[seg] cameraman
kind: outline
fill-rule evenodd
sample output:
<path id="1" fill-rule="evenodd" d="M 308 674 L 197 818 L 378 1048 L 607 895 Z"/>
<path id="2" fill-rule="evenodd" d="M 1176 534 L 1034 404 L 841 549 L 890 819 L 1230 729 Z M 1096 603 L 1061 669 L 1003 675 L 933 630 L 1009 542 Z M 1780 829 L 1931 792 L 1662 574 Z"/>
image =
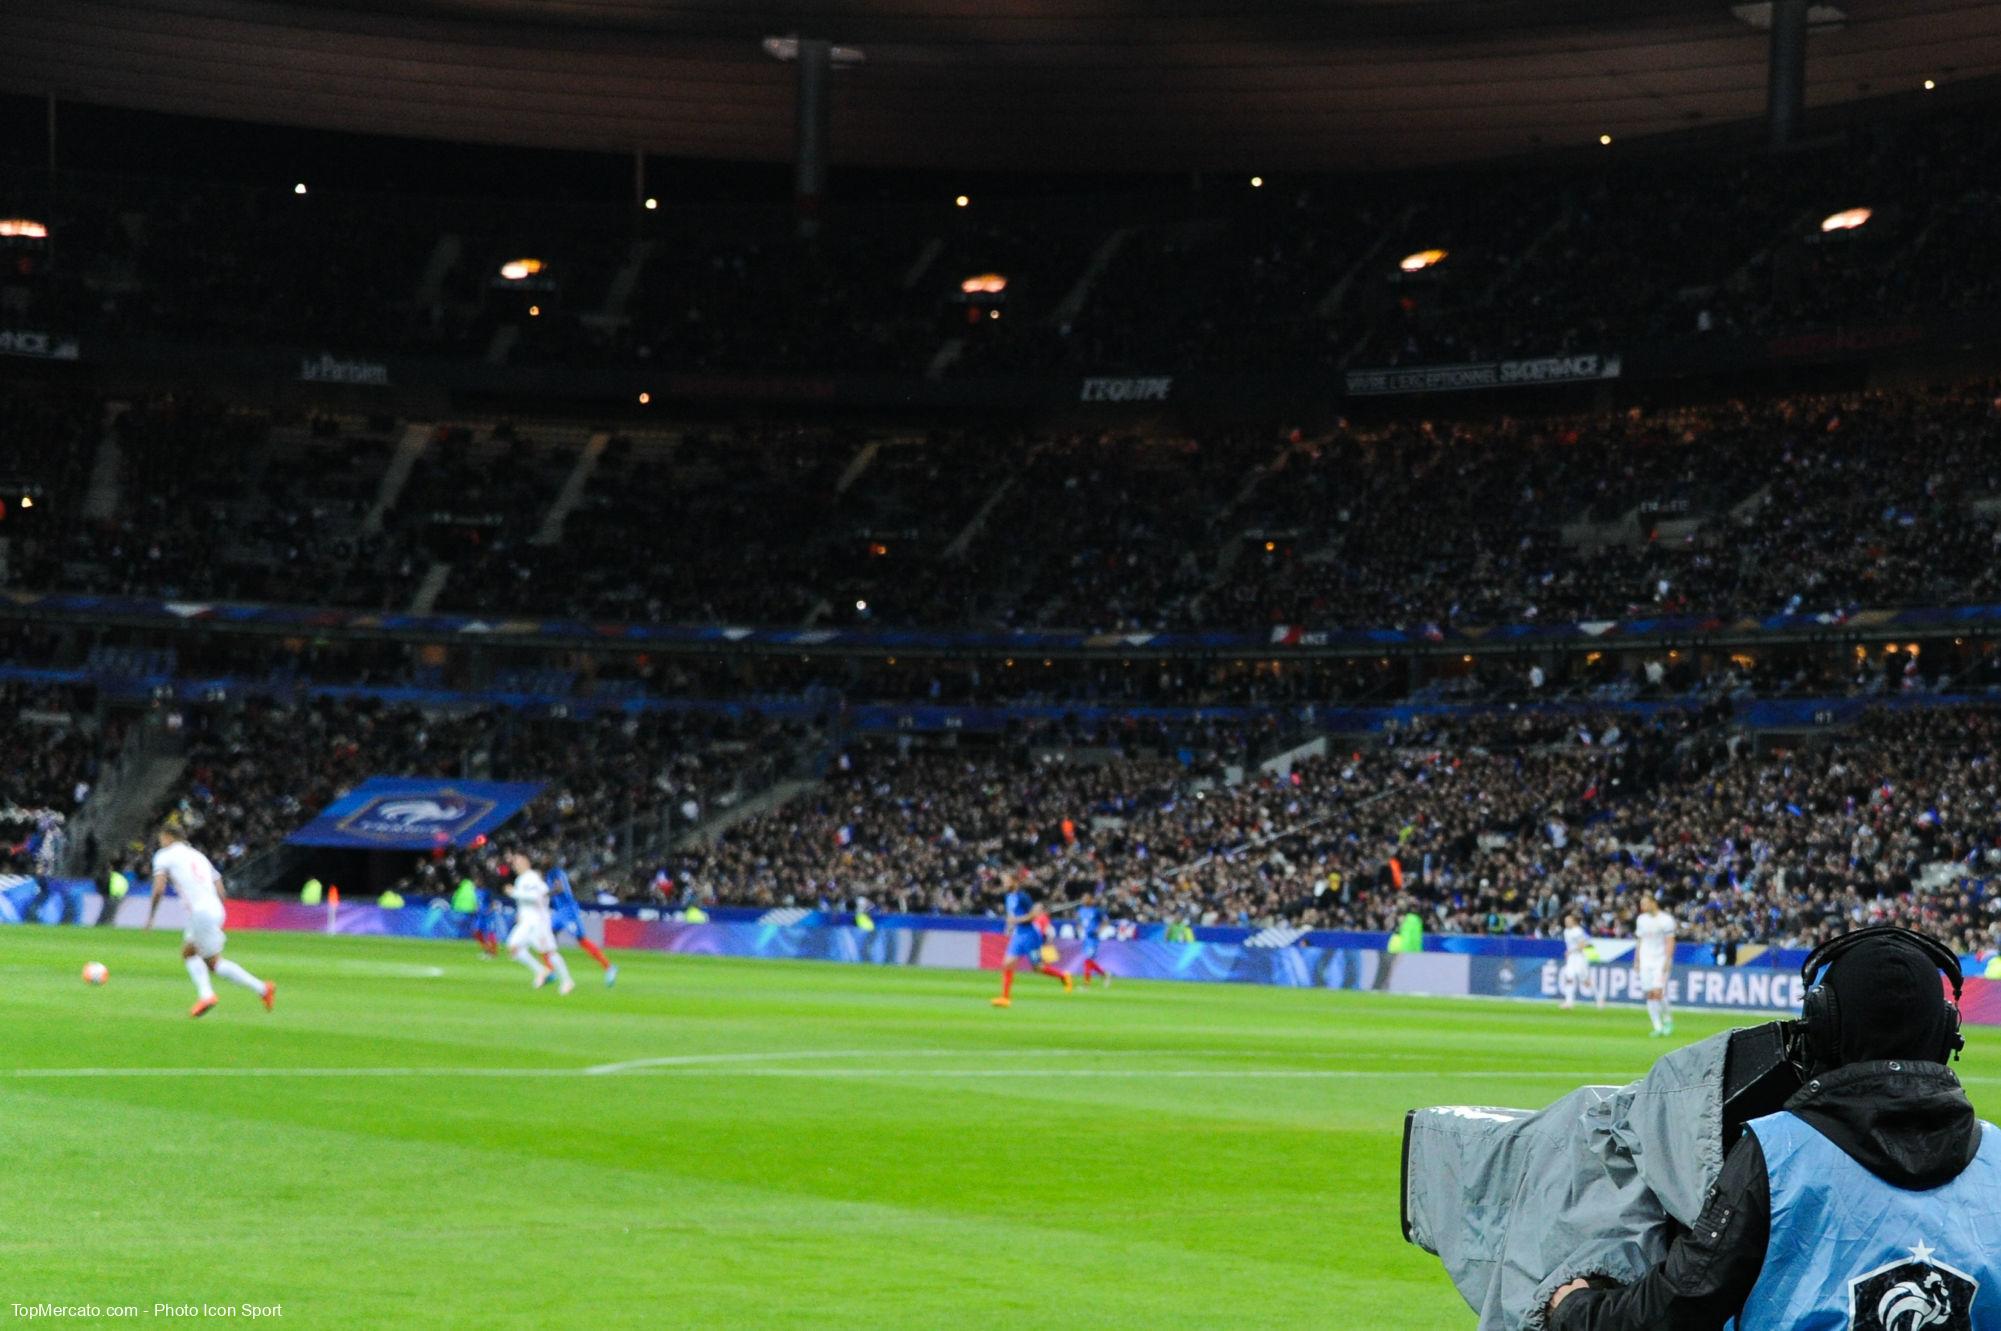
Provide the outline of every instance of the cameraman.
<path id="1" fill-rule="evenodd" d="M 2001 1327 L 2001 1130 L 1981 1123 L 1945 1060 L 1957 1048 L 1957 1013 L 1942 994 L 1938 964 L 1919 935 L 1886 929 L 1838 954 L 1820 980 L 1830 998 L 1808 1084 L 1777 1114 L 1755 1121 L 1730 1151 L 1696 1225 L 1673 1243 L 1664 1262 L 1630 1287 L 1573 1280 L 1551 1298 L 1550 1331 L 1713 1331 L 1735 1317 L 1739 1331 L 1834 1327 L 1865 1331 Z"/>

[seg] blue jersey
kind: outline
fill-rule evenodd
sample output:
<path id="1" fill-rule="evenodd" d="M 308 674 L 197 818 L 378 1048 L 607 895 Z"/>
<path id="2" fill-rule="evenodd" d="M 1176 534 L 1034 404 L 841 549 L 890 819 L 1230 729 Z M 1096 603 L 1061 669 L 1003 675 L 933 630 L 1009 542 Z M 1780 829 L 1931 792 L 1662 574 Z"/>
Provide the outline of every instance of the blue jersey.
<path id="1" fill-rule="evenodd" d="M 564 868 L 558 867 L 551 871 L 545 880 L 550 888 L 549 906 L 553 932 L 569 932 L 581 938 L 584 934 L 583 918 L 570 880 Z"/>
<path id="2" fill-rule="evenodd" d="M 1100 907 L 1087 905 L 1080 908 L 1077 913 L 1077 925 L 1084 952 L 1087 957 L 1095 957 L 1098 951 L 1099 933 L 1104 921 L 1104 912 Z"/>
<path id="3" fill-rule="evenodd" d="M 1008 949 L 1009 955 L 1032 955 L 1038 953 L 1043 942 L 1040 932 L 1030 920 L 1025 918 L 1011 928 Z M 1034 899 L 1026 889 L 1017 889 L 1008 893 L 1005 899 L 1005 908 L 1008 915 L 1026 917 L 1034 914 Z"/>

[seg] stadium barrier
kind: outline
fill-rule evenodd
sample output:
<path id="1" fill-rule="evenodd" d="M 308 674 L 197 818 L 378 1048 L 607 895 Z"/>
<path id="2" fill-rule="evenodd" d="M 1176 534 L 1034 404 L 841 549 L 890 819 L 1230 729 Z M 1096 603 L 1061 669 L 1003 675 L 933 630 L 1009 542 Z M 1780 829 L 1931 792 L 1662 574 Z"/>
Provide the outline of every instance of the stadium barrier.
<path id="1" fill-rule="evenodd" d="M 1170 942 L 1157 938 L 1105 939 L 1099 943 L 1098 962 L 1113 978 L 1256 984 L 1444 997 L 1482 997 L 1545 1001 L 1557 998 L 1561 947 L 1549 940 L 1430 937 L 1423 952 L 1389 953 L 1378 934 L 1303 934 L 1279 946 L 1243 941 Z M 696 955 L 821 961 L 963 970 L 1000 968 L 1006 939 L 991 921 L 957 918 L 953 927 L 898 927 L 893 916 L 877 927 L 800 921 L 808 912 L 784 912 L 781 922 L 743 918 L 695 923 L 592 910 L 585 913 L 592 935 L 606 947 Z M 1701 947 L 1682 945 L 1672 979 L 1677 1007 L 1780 1015 L 1797 1014 L 1803 994 L 1796 952 L 1764 951 L 1737 966 L 1706 964 Z M 441 901 L 395 909 L 345 904 L 337 912 L 289 901 L 233 900 L 228 904 L 228 929 L 453 939 L 465 938 L 468 922 Z M 0 923 L 96 924 L 105 900 L 81 880 L 55 880 L 47 887 L 18 878 L 0 886 Z M 1602 984 L 1608 1003 L 1642 1003 L 1636 970 L 1616 959 L 1594 967 L 1579 1000 L 1591 1003 Z M 1962 1006 L 1967 1023 L 2001 1025 L 2001 982 L 1969 977 Z M 142 894 L 121 902 L 112 922 L 116 927 L 143 928 L 148 907 Z M 1075 971 L 1081 964 L 1082 942 L 1065 937 L 1054 942 L 1062 965 Z M 178 900 L 170 898 L 160 908 L 158 928 L 179 929 L 186 918 Z"/>

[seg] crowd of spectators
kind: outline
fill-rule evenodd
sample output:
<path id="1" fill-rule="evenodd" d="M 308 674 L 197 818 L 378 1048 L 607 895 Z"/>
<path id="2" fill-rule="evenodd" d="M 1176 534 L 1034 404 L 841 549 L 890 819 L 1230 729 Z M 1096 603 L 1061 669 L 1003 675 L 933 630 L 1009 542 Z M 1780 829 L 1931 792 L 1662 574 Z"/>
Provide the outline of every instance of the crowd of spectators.
<path id="1" fill-rule="evenodd" d="M 114 417 L 119 501 L 108 518 L 83 516 L 84 468 L 51 462 L 34 524 L 20 524 L 3 572 L 8 587 L 412 609 L 428 576 L 437 611 L 615 621 L 1094 631 L 1434 628 L 1687 614 L 1734 618 L 1789 613 L 1845 618 L 1860 610 L 1995 601 L 2001 471 L 1988 444 L 2001 427 L 2001 389 L 1979 381 L 1943 387 L 1858 390 L 1562 417 L 1346 422 L 1320 433 L 1232 430 L 1060 433 L 959 430 L 916 436 L 850 426 L 745 426 L 616 437 L 581 470 L 577 441 L 542 439 L 510 424 L 436 426 L 391 506 L 375 513 L 400 427 L 393 421 L 292 421 L 187 395 L 139 401 Z M 73 402 L 59 409 L 72 453 L 88 451 L 76 425 L 94 412 Z M 564 484 L 579 469 L 586 481 L 567 507 Z"/>
<path id="2" fill-rule="evenodd" d="M 813 794 L 727 830 L 713 847 L 683 857 L 672 873 L 686 900 L 755 905 L 993 914 L 1003 891 L 1026 880 L 1045 902 L 1097 901 L 1116 919 L 1388 931 L 1410 910 L 1439 932 L 1556 935 L 1573 909 L 1599 934 L 1627 933 L 1642 892 L 1654 892 L 1682 922 L 1684 942 L 1803 944 L 1862 923 L 1902 922 L 1937 933 L 1967 953 L 2001 945 L 2001 771 L 1995 764 L 1996 712 L 1967 709 L 1873 711 L 1853 732 L 1763 748 L 1730 726 L 1727 703 L 1689 711 L 1569 718 L 1510 712 L 1456 717 L 1230 785 L 1220 776 L 1229 747 L 1175 757 L 1139 744 L 1093 749 L 904 752 L 887 748 L 854 750 Z"/>
<path id="3" fill-rule="evenodd" d="M 1213 618 L 1355 628 L 1631 618 L 1667 613 L 1716 615 L 1845 614 L 1857 609 L 1976 601 L 1992 595 L 1997 526 L 1983 501 L 2001 489 L 1989 442 L 2001 425 L 2001 399 L 1989 384 L 1951 388 L 1790 397 L 1576 419 L 1453 425 L 1423 421 L 1344 431 L 1300 444 L 1240 508 L 1242 524 L 1269 539 L 1237 561 L 1209 616 Z"/>
<path id="4" fill-rule="evenodd" d="M 179 819 L 226 873 L 275 848 L 328 804 L 371 775 L 544 782 L 545 786 L 506 827 L 505 847 L 527 849 L 539 862 L 567 864 L 578 881 L 593 883 L 613 865 L 795 770 L 803 732 L 758 719 L 691 714 L 602 714 L 589 718 L 536 717 L 497 709 L 446 711 L 360 700 L 322 699 L 292 707 L 259 700 L 238 707 L 193 709 L 186 721 L 190 755 L 179 788 L 170 792 L 160 816 Z M 489 849 L 446 852 L 420 865 L 405 886 L 411 891 L 447 893 L 462 872 L 498 853 Z"/>
<path id="5" fill-rule="evenodd" d="M 98 717 L 94 690 L 87 686 L 48 688 L 9 683 L 0 686 L 0 752 L 7 756 L 0 768 L 0 870 L 48 874 L 64 868 L 72 821 L 82 811 L 116 759 L 125 733 L 122 723 Z"/>
<path id="6" fill-rule="evenodd" d="M 44 688 L 11 683 L 0 685 L 0 748 L 8 757 L 0 767 L 0 810 L 12 811 L 19 820 L 32 821 L 34 814 L 51 813 L 67 818 L 82 808 L 98 779 L 102 763 L 116 750 L 122 736 L 118 725 L 101 726 L 95 717 L 94 690 L 87 687 Z"/>

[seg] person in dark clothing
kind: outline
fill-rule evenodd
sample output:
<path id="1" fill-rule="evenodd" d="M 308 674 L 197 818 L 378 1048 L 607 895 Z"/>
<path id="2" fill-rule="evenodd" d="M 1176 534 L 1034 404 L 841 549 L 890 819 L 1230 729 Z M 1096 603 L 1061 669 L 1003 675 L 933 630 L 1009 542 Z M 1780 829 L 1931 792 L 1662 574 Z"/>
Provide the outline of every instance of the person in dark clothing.
<path id="1" fill-rule="evenodd" d="M 1673 1243 L 1663 1263 L 1628 1287 L 1580 1279 L 1558 1289 L 1551 1299 L 1550 1331 L 1714 1331 L 1736 1317 L 1739 1331 L 1764 1331 L 1807 1326 L 1873 1331 L 1961 1331 L 2001 1327 L 2001 1131 L 1978 1119 L 1955 1074 L 1943 1063 L 1958 1047 L 1958 1016 L 1940 989 L 1938 960 L 1905 931 L 1883 929 L 1838 957 L 1820 978 L 1833 1002 L 1821 1005 L 1829 1028 L 1804 1086 L 1778 1114 L 1754 1121 L 1731 1150 L 1695 1225 Z"/>

